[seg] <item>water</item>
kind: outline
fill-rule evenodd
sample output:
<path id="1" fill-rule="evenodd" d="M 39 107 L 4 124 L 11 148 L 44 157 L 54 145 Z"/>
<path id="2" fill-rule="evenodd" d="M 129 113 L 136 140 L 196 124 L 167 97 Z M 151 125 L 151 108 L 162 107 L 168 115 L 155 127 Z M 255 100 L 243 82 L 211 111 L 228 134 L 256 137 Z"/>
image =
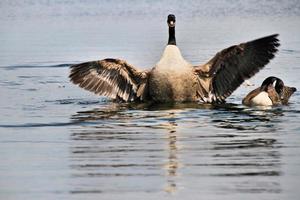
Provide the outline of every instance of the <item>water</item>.
<path id="1" fill-rule="evenodd" d="M 271 199 L 295 199 L 299 198 L 300 170 L 300 94 L 296 91 L 288 106 L 267 109 L 249 108 L 241 105 L 242 98 L 251 90 L 259 85 L 267 76 L 274 75 L 283 79 L 287 85 L 300 89 L 299 75 L 300 69 L 300 7 L 297 1 L 282 2 L 204 1 L 199 4 L 195 1 L 184 2 L 178 1 L 149 2 L 119 1 L 115 4 L 104 1 L 34 1 L 1 1 L 0 6 L 0 75 L 0 146 L 0 199 L 180 199 Z M 151 68 L 160 57 L 167 40 L 166 15 L 172 12 L 177 15 L 177 42 L 185 58 L 195 64 L 204 63 L 218 51 L 231 45 L 273 33 L 280 33 L 281 46 L 276 58 L 250 81 L 256 85 L 251 87 L 242 86 L 227 99 L 228 104 L 217 106 L 190 104 L 166 105 L 128 104 L 117 104 L 105 98 L 95 96 L 71 84 L 68 79 L 69 68 L 71 64 L 110 57 L 126 59 L 130 63 L 142 69 Z"/>

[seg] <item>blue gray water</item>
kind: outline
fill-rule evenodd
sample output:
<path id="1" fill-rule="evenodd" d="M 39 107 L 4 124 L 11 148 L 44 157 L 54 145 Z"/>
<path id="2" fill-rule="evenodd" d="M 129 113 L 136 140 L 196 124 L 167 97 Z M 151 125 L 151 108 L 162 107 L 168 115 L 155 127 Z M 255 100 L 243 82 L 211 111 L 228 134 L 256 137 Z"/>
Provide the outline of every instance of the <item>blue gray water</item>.
<path id="1" fill-rule="evenodd" d="M 53 1 L 5 0 L 0 2 L 0 136 L 0 199 L 231 199 L 298 199 L 300 180 L 300 93 L 296 92 L 287 106 L 264 109 L 246 107 L 240 104 L 243 96 L 256 87 L 269 75 L 281 77 L 287 85 L 300 89 L 300 6 L 299 1 L 183 1 Z M 204 63 L 218 51 L 228 46 L 274 33 L 280 33 L 281 46 L 276 58 L 250 81 L 254 86 L 241 86 L 228 99 L 228 104 L 217 106 L 190 104 L 166 105 L 117 104 L 105 98 L 96 96 L 71 84 L 68 79 L 69 68 L 71 64 L 110 57 L 121 58 L 142 69 L 150 68 L 158 61 L 167 41 L 166 15 L 173 12 L 177 17 L 177 43 L 185 58 L 193 64 Z"/>

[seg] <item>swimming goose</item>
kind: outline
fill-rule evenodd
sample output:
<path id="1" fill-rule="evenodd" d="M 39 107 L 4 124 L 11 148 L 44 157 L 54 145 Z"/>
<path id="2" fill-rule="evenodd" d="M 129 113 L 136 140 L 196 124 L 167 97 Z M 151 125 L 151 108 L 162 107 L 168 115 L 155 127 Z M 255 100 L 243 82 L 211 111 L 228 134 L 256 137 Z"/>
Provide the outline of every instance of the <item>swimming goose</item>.
<path id="1" fill-rule="evenodd" d="M 123 60 L 110 58 L 102 60 L 82 63 L 71 66 L 70 79 L 73 83 L 96 94 L 127 102 L 138 101 L 171 102 L 186 102 L 221 103 L 236 89 L 246 80 L 254 75 L 267 64 L 274 56 L 279 45 L 278 34 L 272 35 L 251 41 L 232 46 L 219 52 L 205 64 L 194 66 L 188 62 L 183 58 L 179 49 L 176 45 L 175 30 L 175 24 L 176 20 L 174 15 L 170 14 L 167 18 L 167 22 L 169 29 L 169 39 L 161 58 L 155 66 L 150 70 L 140 70 Z"/>
<path id="2" fill-rule="evenodd" d="M 279 105 L 283 105 L 287 104 L 290 97 L 296 90 L 296 88 L 287 86 L 285 86 L 282 80 L 276 77 L 272 76 L 270 76 L 264 80 L 261 86 L 262 87 L 257 88 L 249 93 L 243 100 L 242 102 L 244 105 L 251 106 L 266 106 Z"/>

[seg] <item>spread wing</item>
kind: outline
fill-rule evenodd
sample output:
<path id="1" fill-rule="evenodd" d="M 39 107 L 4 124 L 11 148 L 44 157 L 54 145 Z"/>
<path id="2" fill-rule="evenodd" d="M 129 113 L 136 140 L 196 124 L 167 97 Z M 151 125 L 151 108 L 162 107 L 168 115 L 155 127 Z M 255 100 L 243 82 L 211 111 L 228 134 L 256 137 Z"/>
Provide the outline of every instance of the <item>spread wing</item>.
<path id="1" fill-rule="evenodd" d="M 254 75 L 267 64 L 274 56 L 277 51 L 277 47 L 279 46 L 278 34 L 274 34 L 269 36 L 258 39 L 237 45 L 235 45 L 225 49 L 218 53 L 210 60 L 206 64 L 199 66 L 195 66 L 195 73 L 199 75 L 200 81 L 204 87 L 198 92 L 206 98 L 210 98 L 210 101 L 215 102 L 224 102 L 226 98 L 246 80 L 250 78 Z"/>
<path id="2" fill-rule="evenodd" d="M 147 79 L 148 75 L 147 71 L 140 71 L 136 69 L 132 66 L 122 60 L 116 59 L 105 59 L 98 61 L 94 61 L 78 64 L 71 66 L 71 71 L 69 77 L 72 82 L 77 85 L 83 88 L 96 94 L 106 96 L 115 99 L 121 99 L 125 101 L 143 100 L 146 96 L 147 92 Z"/>

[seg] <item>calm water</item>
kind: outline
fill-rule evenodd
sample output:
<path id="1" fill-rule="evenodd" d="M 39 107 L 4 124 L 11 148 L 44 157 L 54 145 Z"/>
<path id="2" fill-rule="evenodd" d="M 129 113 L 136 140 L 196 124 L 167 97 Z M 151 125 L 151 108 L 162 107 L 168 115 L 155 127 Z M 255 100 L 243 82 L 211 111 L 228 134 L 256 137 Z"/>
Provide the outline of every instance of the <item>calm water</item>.
<path id="1" fill-rule="evenodd" d="M 241 105 L 242 98 L 251 90 L 259 85 L 267 76 L 274 75 L 283 79 L 287 85 L 300 89 L 300 6 L 298 1 L 281 2 L 241 1 L 191 1 L 184 3 L 180 1 L 137 1 L 118 1 L 114 4 L 106 1 L 34 1 L 1 1 L 0 6 L 0 112 L 0 199 L 225 199 L 298 199 L 300 194 L 300 93 L 296 92 L 287 106 L 266 109 L 250 108 Z M 171 12 L 177 14 L 177 42 L 185 58 L 195 64 L 204 63 L 218 51 L 228 46 L 273 33 L 280 33 L 281 48 L 275 59 L 263 70 L 250 80 L 255 86 L 242 86 L 230 97 L 225 105 L 215 106 L 191 104 L 167 105 L 116 104 L 105 98 L 98 97 L 71 84 L 68 79 L 69 68 L 71 64 L 110 57 L 126 59 L 130 63 L 143 69 L 152 67 L 159 59 L 167 40 L 166 16 Z"/>

